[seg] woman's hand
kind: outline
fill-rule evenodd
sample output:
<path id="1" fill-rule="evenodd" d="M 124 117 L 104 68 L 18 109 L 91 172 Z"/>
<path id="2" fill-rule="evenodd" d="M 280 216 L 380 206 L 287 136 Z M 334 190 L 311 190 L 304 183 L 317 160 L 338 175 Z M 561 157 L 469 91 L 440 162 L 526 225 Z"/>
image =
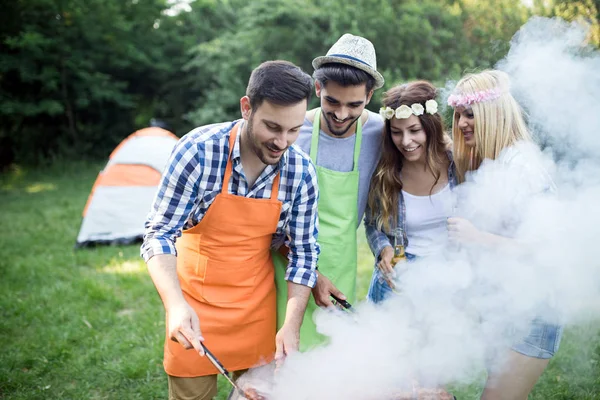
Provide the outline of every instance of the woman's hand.
<path id="1" fill-rule="evenodd" d="M 387 275 L 392 275 L 394 271 L 393 269 L 394 265 L 392 265 L 392 259 L 394 255 L 394 250 L 391 246 L 387 246 L 380 252 L 380 260 L 377 265 L 381 272 Z"/>
<path id="2" fill-rule="evenodd" d="M 482 232 L 477 229 L 469 220 L 462 218 L 455 217 L 447 218 L 448 237 L 449 235 L 450 240 L 460 243 L 468 244 L 469 243 L 477 243 L 481 241 L 482 237 Z"/>

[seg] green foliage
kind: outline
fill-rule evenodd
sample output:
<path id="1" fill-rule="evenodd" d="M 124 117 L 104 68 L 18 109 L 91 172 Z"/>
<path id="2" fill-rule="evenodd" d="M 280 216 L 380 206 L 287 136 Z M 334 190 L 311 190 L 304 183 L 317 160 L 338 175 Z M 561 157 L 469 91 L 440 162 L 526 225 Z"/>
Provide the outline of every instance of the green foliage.
<path id="1" fill-rule="evenodd" d="M 6 50 L 0 54 L 0 88 L 2 95 L 0 106 L 0 117 L 8 124 L 0 129 L 0 136 L 9 138 L 19 161 L 34 161 L 60 153 L 85 158 L 96 155 L 103 155 L 135 128 L 148 124 L 135 125 L 135 116 L 142 110 L 153 107 L 159 100 L 160 89 L 174 73 L 173 67 L 182 66 L 187 42 L 173 32 L 159 29 L 162 13 L 167 8 L 166 0 L 139 1 L 103 0 L 65 0 L 61 1 L 31 0 L 11 3 L 13 17 L 19 21 L 19 28 L 3 32 L 2 37 Z"/>
<path id="2" fill-rule="evenodd" d="M 588 27 L 589 31 L 589 35 L 588 37 L 589 43 L 597 48 L 600 47 L 600 0 L 569 0 L 567 1 L 555 1 L 552 9 L 550 15 L 562 18 L 568 21 L 576 21 Z"/>
<path id="3" fill-rule="evenodd" d="M 171 12 L 172 0 L 14 0 L 4 6 L 0 21 L 0 167 L 13 161 L 29 163 L 52 160 L 55 156 L 87 159 L 107 156 L 117 143 L 136 129 L 146 126 L 151 118 L 163 119 L 180 136 L 195 126 L 239 117 L 239 102 L 252 69 L 265 60 L 284 59 L 294 62 L 311 74 L 311 59 L 324 53 L 345 32 L 366 36 L 376 46 L 379 68 L 387 82 L 384 90 L 399 82 L 416 79 L 427 79 L 441 85 L 467 71 L 491 67 L 507 53 L 509 40 L 530 15 L 558 16 L 571 20 L 580 20 L 591 26 L 590 43 L 598 46 L 600 39 L 598 20 L 598 0 L 575 0 L 563 1 L 535 0 L 530 8 L 511 0 L 354 0 L 352 4 L 339 0 L 194 0 L 187 11 Z M 380 89 L 368 106 L 375 111 L 379 106 Z"/>
<path id="4" fill-rule="evenodd" d="M 251 71 L 263 61 L 274 59 L 285 59 L 295 63 L 307 71 L 311 70 L 310 63 L 315 54 L 313 50 L 322 40 L 320 26 L 325 24 L 324 19 L 308 0 L 268 0 L 259 2 L 240 3 L 238 11 L 231 16 L 231 24 L 236 29 L 228 29 L 222 34 L 210 41 L 199 44 L 192 52 L 194 57 L 187 67 L 198 76 L 202 76 L 202 80 L 197 83 L 196 87 L 204 89 L 195 109 L 185 116 L 196 125 L 237 117 L 239 113 L 239 98 L 243 95 Z"/>
<path id="5" fill-rule="evenodd" d="M 328 49 L 343 33 L 348 32 L 364 36 L 373 42 L 377 51 L 379 68 L 387 80 L 387 88 L 398 82 L 414 79 L 427 79 L 441 83 L 451 76 L 457 77 L 466 69 L 476 66 L 489 67 L 505 54 L 509 39 L 525 20 L 525 15 L 521 7 L 512 5 L 506 0 L 501 24 L 494 30 L 480 30 L 469 36 L 467 32 L 472 12 L 483 23 L 494 4 L 490 1 L 486 8 L 469 4 L 452 4 L 437 0 L 416 1 L 356 0 L 351 7 L 345 9 L 339 0 L 264 0 L 241 7 L 235 20 L 236 29 L 227 31 L 210 42 L 203 43 L 193 50 L 194 58 L 188 66 L 207 79 L 198 84 L 206 89 L 201 97 L 197 108 L 186 115 L 188 119 L 198 125 L 237 116 L 240 96 L 252 69 L 264 60 L 282 58 L 296 63 L 307 71 L 312 71 L 311 61 L 316 55 L 325 54 Z M 372 110 L 378 109 L 380 90 L 369 105 Z M 503 43 L 488 50 L 486 40 Z M 330 12 L 344 8 L 344 12 Z"/>

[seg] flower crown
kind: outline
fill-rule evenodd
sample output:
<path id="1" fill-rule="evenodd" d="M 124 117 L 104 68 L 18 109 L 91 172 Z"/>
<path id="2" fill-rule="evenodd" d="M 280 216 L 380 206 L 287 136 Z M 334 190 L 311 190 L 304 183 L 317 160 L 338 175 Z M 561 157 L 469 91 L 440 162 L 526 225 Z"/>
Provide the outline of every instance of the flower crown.
<path id="1" fill-rule="evenodd" d="M 498 88 L 494 88 L 485 90 L 467 94 L 453 94 L 448 97 L 448 105 L 454 107 L 462 106 L 466 106 L 470 105 L 474 103 L 484 102 L 494 100 L 498 98 L 502 95 L 502 91 Z"/>
<path id="2" fill-rule="evenodd" d="M 429 114 L 433 114 L 437 113 L 438 109 L 438 104 L 435 99 L 430 99 L 425 102 L 425 108 L 419 103 L 413 103 L 410 107 L 406 105 L 402 105 L 394 110 L 388 106 L 389 107 L 381 107 L 379 112 L 383 119 L 392 119 L 394 116 L 398 119 L 404 119 L 408 118 L 413 114 L 417 116 L 423 115 L 425 111 Z"/>

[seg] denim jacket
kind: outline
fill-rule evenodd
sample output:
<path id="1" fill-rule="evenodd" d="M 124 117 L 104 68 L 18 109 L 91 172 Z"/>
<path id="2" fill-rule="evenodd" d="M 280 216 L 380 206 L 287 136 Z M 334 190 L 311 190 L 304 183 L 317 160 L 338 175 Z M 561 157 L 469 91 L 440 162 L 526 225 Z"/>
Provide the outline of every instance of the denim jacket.
<path id="1" fill-rule="evenodd" d="M 384 232 L 378 229 L 376 225 L 376 219 L 371 219 L 370 215 L 371 211 L 369 206 L 367 204 L 364 220 L 365 232 L 367 237 L 367 241 L 376 261 L 378 260 L 381 252 L 386 246 L 393 246 L 394 237 L 393 232 Z M 404 198 L 401 191 L 398 197 L 398 207 L 399 211 L 398 216 L 397 226 L 402 229 L 404 248 L 408 247 L 408 241 L 406 233 L 406 208 Z M 448 169 L 448 179 L 451 191 L 457 184 L 457 180 L 455 166 L 451 151 L 446 151 L 450 162 Z M 392 226 L 395 224 L 389 224 Z"/>

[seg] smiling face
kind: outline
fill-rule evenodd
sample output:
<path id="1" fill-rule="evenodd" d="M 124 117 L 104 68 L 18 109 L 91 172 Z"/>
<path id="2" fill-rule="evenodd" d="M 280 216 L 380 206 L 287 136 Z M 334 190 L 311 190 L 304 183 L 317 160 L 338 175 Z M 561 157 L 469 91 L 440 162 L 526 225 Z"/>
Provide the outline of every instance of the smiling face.
<path id="1" fill-rule="evenodd" d="M 251 109 L 249 100 L 246 97 L 242 99 L 242 110 L 244 118 L 248 120 L 247 128 L 248 146 L 263 164 L 272 165 L 277 164 L 285 152 L 296 140 L 299 134 L 300 128 L 303 124 L 305 116 L 307 104 L 306 99 L 296 104 L 284 106 L 271 103 L 266 100 L 255 109 Z"/>
<path id="2" fill-rule="evenodd" d="M 459 129 L 463 136 L 465 145 L 469 147 L 474 148 L 476 144 L 476 141 L 474 133 L 475 120 L 472 108 L 468 106 L 457 106 L 455 109 L 455 119 L 457 119 L 457 125 Z"/>
<path id="3" fill-rule="evenodd" d="M 411 115 L 409 118 L 403 119 L 391 118 L 390 125 L 391 139 L 404 158 L 406 162 L 425 162 L 426 158 L 427 140 L 427 136 L 419 118 L 415 115 Z"/>
<path id="4" fill-rule="evenodd" d="M 316 96 L 320 97 L 322 122 L 326 123 L 320 127 L 324 132 L 332 136 L 339 137 L 347 137 L 354 133 L 353 127 L 355 122 L 360 118 L 365 107 L 369 102 L 372 95 L 372 91 L 367 94 L 366 89 L 366 84 L 351 86 L 343 86 L 333 81 L 329 81 L 325 86 L 321 85 L 319 81 L 315 81 Z"/>

